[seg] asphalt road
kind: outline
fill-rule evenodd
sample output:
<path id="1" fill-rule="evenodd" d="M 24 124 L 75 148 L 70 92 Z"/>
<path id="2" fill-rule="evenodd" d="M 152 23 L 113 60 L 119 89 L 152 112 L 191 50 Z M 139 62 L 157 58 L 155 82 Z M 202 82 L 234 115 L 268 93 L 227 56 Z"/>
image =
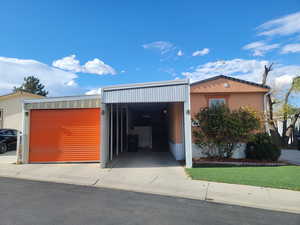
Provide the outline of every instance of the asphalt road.
<path id="1" fill-rule="evenodd" d="M 155 195 L 116 190 L 61 184 L 12 179 L 4 178 L 0 178 L 0 225 L 66 225 L 64 224 L 76 225 L 108 224 L 115 225 L 183 225 L 224 225 L 228 224 L 243 225 L 249 224 L 296 225 L 300 225 L 300 215 L 257 209 L 213 203 L 202 201 Z"/>

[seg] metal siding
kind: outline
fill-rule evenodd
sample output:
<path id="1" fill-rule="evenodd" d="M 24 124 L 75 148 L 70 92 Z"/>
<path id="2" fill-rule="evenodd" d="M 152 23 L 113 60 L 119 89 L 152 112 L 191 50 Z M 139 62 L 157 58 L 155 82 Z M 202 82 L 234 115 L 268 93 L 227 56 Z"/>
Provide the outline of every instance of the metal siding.
<path id="1" fill-rule="evenodd" d="M 26 103 L 24 104 L 25 110 L 38 109 L 63 109 L 82 108 L 99 108 L 101 104 L 101 100 L 99 99 L 82 99 L 80 100 L 66 100 L 51 102 L 44 102 L 30 103 Z"/>
<path id="2" fill-rule="evenodd" d="M 186 101 L 186 94 L 188 85 L 169 85 L 171 86 L 152 87 L 138 88 L 118 90 L 111 90 L 103 91 L 103 100 L 102 98 L 103 103 L 136 103 L 159 102 L 181 102 Z"/>
<path id="3" fill-rule="evenodd" d="M 57 162 L 100 161 L 100 123 L 101 111 L 99 107 L 98 109 L 75 109 L 43 110 L 31 110 L 30 121 L 29 156 L 29 162 Z"/>

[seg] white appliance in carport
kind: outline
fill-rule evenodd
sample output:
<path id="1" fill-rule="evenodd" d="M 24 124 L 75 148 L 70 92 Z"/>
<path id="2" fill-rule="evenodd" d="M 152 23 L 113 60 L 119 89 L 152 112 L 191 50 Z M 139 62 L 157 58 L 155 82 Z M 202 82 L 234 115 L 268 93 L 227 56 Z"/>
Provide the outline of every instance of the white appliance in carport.
<path id="1" fill-rule="evenodd" d="M 133 135 L 138 135 L 138 147 L 141 148 L 148 148 L 152 149 L 152 127 L 148 126 L 135 126 L 131 131 L 130 129 L 130 134 Z"/>

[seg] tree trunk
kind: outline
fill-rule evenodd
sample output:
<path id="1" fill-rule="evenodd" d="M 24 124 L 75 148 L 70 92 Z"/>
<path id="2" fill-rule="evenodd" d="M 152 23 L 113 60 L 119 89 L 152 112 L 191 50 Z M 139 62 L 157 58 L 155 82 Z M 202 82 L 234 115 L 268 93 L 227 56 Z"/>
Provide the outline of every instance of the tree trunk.
<path id="1" fill-rule="evenodd" d="M 300 110 L 298 110 L 298 111 L 293 117 L 291 123 L 287 129 L 285 135 L 287 137 L 291 137 L 293 133 L 295 126 L 295 125 L 297 121 L 300 116 Z"/>
<path id="2" fill-rule="evenodd" d="M 280 146 L 284 143 L 282 143 L 282 139 L 277 127 L 273 118 L 273 105 L 274 103 L 271 98 L 271 96 L 270 94 L 266 96 L 268 101 L 269 113 L 269 117 L 268 115 L 267 121 L 269 125 L 269 131 L 274 144 L 278 145 L 276 146 Z"/>
<path id="3" fill-rule="evenodd" d="M 287 126 L 288 112 L 287 113 L 288 108 L 286 107 L 288 107 L 288 103 L 289 97 L 293 89 L 293 85 L 294 81 L 291 86 L 287 92 L 284 99 L 283 112 L 283 124 L 282 137 L 283 143 L 284 145 L 288 145 L 288 142 L 289 138 L 285 135 L 287 130 Z"/>
<path id="4" fill-rule="evenodd" d="M 276 146 L 280 146 L 282 145 L 282 141 L 281 136 L 278 131 L 278 129 L 275 123 L 273 116 L 273 106 L 275 103 L 273 100 L 272 102 L 271 93 L 267 94 L 269 95 L 266 95 L 268 105 L 268 109 L 267 116 L 265 119 L 267 120 L 269 127 L 269 131 L 274 144 L 278 145 Z M 273 62 L 268 66 L 264 65 L 264 72 L 262 76 L 262 85 L 266 85 L 267 79 L 268 76 L 270 71 L 272 71 Z"/>

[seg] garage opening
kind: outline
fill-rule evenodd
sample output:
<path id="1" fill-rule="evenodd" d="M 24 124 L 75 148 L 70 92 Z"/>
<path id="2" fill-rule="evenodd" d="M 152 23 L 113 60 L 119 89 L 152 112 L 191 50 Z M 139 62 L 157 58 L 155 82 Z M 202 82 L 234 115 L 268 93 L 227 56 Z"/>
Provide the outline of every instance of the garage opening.
<path id="1" fill-rule="evenodd" d="M 183 160 L 185 157 L 183 141 L 184 140 L 183 123 L 183 103 L 177 102 L 179 103 L 142 103 L 120 104 L 108 104 L 109 120 L 109 127 L 108 125 L 110 139 L 109 142 L 109 157 L 111 161 L 119 157 L 125 158 L 130 157 L 138 157 L 137 160 L 141 160 L 142 157 L 146 160 L 154 160 L 157 158 L 159 162 L 163 158 L 169 158 L 179 160 Z"/>
<path id="2" fill-rule="evenodd" d="M 108 163 L 121 154 L 125 152 L 134 152 L 139 153 L 144 150 L 153 153 L 167 153 L 177 160 L 185 160 L 187 168 L 192 166 L 191 137 L 190 103 L 189 80 L 174 80 L 172 81 L 152 82 L 146 83 L 112 86 L 102 88 L 102 106 L 103 111 L 102 116 L 102 137 L 101 166 L 106 167 Z"/>

